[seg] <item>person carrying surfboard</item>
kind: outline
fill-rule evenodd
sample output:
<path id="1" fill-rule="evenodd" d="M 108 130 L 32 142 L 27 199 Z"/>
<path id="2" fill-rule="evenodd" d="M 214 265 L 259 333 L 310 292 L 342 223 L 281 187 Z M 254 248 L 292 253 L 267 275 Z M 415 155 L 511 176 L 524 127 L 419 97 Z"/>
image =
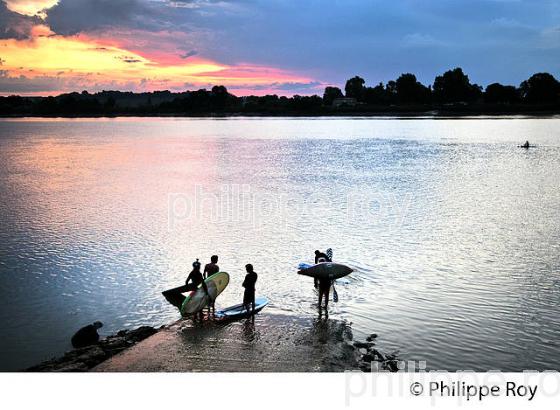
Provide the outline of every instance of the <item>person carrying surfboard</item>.
<path id="1" fill-rule="evenodd" d="M 204 280 L 205 280 L 212 275 L 219 272 L 220 270 L 219 266 L 217 264 L 218 260 L 218 256 L 217 255 L 213 255 L 212 254 L 210 263 L 206 264 L 204 268 L 204 272 L 203 274 Z M 208 305 L 209 313 L 211 309 L 213 313 L 214 315 L 215 313 L 215 303 L 213 302 Z"/>
<path id="2" fill-rule="evenodd" d="M 189 274 L 186 281 L 186 290 L 189 291 L 196 290 L 200 284 L 208 296 L 209 296 L 207 287 L 202 274 L 200 270 L 201 264 L 197 258 L 193 264 L 193 270 Z M 192 283 L 189 285 L 189 281 Z"/>
<path id="3" fill-rule="evenodd" d="M 197 289 L 200 284 L 209 298 L 212 299 L 210 295 L 202 274 L 200 271 L 201 264 L 197 258 L 196 260 L 192 265 L 193 269 L 189 274 L 185 282 L 185 285 L 162 292 L 165 298 L 172 304 L 180 309 L 185 299 L 184 293 L 192 291 Z"/>
<path id="4" fill-rule="evenodd" d="M 197 258 L 193 265 L 193 269 L 188 276 L 186 282 L 187 291 L 197 290 L 200 284 L 201 285 L 209 299 L 212 300 L 202 274 L 200 270 L 201 264 Z M 203 312 L 202 310 L 199 312 L 201 321 L 203 318 Z M 192 283 L 189 286 L 189 281 Z"/>
<path id="5" fill-rule="evenodd" d="M 321 262 L 331 262 L 331 258 L 326 254 L 317 250 L 315 250 L 315 264 L 317 264 Z M 317 278 L 314 278 L 314 285 L 315 289 L 319 289 L 318 288 L 319 283 Z"/>
<path id="6" fill-rule="evenodd" d="M 318 306 L 321 310 L 321 304 L 324 296 L 325 304 L 324 306 L 327 310 L 331 284 L 332 286 L 333 281 L 325 278 L 323 279 L 314 278 L 314 285 L 317 290 L 318 288 L 319 297 Z M 319 250 L 315 250 L 315 264 L 326 262 L 332 262 L 332 249 L 329 248 L 326 253 L 320 252 Z"/>
<path id="7" fill-rule="evenodd" d="M 245 266 L 247 273 L 242 285 L 245 289 L 243 299 L 243 304 L 246 310 L 251 312 L 252 317 L 254 315 L 255 305 L 255 286 L 258 276 L 254 269 L 252 264 L 248 264 Z M 251 309 L 248 308 L 251 307 Z"/>

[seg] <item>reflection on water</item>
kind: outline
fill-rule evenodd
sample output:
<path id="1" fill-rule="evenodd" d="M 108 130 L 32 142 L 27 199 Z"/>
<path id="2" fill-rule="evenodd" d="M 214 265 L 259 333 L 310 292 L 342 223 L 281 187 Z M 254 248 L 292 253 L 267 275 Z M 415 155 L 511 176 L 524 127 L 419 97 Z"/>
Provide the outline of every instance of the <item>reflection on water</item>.
<path id="1" fill-rule="evenodd" d="M 334 259 L 356 268 L 346 284 L 337 285 L 340 302 L 329 302 L 329 318 L 348 320 L 357 338 L 378 332 L 380 350 L 398 350 L 404 360 L 426 360 L 429 369 L 560 369 L 558 349 L 560 269 L 560 187 L 560 119 L 501 119 L 431 120 L 365 119 L 205 119 L 27 120 L 0 122 L 0 285 L 1 369 L 18 369 L 67 350 L 72 332 L 85 324 L 101 319 L 106 334 L 142 324 L 160 325 L 175 320 L 179 313 L 162 298 L 160 291 L 182 284 L 195 257 L 206 263 L 212 253 L 220 256 L 220 267 L 231 274 L 231 284 L 218 300 L 218 308 L 241 302 L 245 263 L 253 263 L 258 274 L 257 292 L 270 298 L 269 312 L 316 319 L 317 309 L 312 280 L 296 275 L 297 263 L 311 260 L 315 249 L 334 248 Z M 538 148 L 523 151 L 515 146 L 527 139 Z"/>

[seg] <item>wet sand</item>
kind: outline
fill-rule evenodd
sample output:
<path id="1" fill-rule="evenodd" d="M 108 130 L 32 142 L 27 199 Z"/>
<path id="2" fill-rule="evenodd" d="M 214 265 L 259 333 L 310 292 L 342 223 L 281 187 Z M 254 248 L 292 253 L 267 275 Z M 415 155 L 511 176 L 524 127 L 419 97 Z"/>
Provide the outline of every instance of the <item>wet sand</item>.
<path id="1" fill-rule="evenodd" d="M 358 369 L 357 351 L 352 345 L 352 333 L 349 325 L 343 322 L 325 318 L 307 319 L 282 315 L 258 315 L 253 323 L 248 319 L 229 323 L 206 321 L 202 323 L 194 323 L 190 321 L 180 321 L 172 325 L 95 367 L 90 371 L 101 372 L 338 372 Z"/>

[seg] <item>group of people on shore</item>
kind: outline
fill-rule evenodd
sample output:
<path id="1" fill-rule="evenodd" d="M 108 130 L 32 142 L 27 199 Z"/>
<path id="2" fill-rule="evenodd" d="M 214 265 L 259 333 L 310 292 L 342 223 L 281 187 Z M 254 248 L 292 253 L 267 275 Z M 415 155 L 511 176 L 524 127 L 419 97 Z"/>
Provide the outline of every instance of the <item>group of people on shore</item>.
<path id="1" fill-rule="evenodd" d="M 186 297 L 182 294 L 196 290 L 201 287 L 209 298 L 208 313 L 214 315 L 215 313 L 215 302 L 207 287 L 205 280 L 220 271 L 218 264 L 218 255 L 211 255 L 210 262 L 205 265 L 203 270 L 201 270 L 201 264 L 198 258 L 192 265 L 193 269 L 189 274 L 186 280 L 185 285 L 162 292 L 169 302 L 180 309 Z M 254 269 L 252 264 L 245 265 L 246 275 L 242 284 L 244 289 L 243 304 L 248 312 L 254 312 L 255 308 L 255 288 L 258 276 Z M 314 278 L 314 286 L 318 293 L 318 306 L 321 310 L 324 301 L 324 308 L 328 309 L 328 304 L 330 291 L 333 281 L 329 279 L 322 279 Z M 315 264 L 323 262 L 332 262 L 332 252 L 329 248 L 326 253 L 316 250 L 314 260 Z M 200 310 L 199 314 L 201 319 L 204 314 Z"/>
<path id="2" fill-rule="evenodd" d="M 201 271 L 201 264 L 198 258 L 192 265 L 193 269 L 189 274 L 185 282 L 185 285 L 172 289 L 163 292 L 164 297 L 172 304 L 180 309 L 185 299 L 184 293 L 196 290 L 201 286 L 208 297 L 210 301 L 208 308 L 210 314 L 215 315 L 215 302 L 207 287 L 205 280 L 220 271 L 218 264 L 218 255 L 212 255 L 209 263 L 206 264 L 203 271 Z M 255 272 L 252 264 L 248 264 L 244 266 L 247 272 L 242 285 L 244 289 L 243 304 L 248 312 L 254 312 L 255 308 L 255 287 L 258 277 L 257 273 Z M 202 311 L 198 313 L 202 319 Z"/>

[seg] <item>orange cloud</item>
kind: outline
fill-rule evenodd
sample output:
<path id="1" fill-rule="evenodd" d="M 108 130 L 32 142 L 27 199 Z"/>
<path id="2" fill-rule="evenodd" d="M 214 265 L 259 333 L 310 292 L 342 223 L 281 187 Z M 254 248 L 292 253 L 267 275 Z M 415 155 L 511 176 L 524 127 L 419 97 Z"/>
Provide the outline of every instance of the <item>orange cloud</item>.
<path id="1" fill-rule="evenodd" d="M 123 33 L 111 38 L 108 32 L 97 38 L 92 34 L 87 35 L 63 36 L 53 33 L 47 26 L 38 25 L 33 28 L 30 39 L 0 39 L 0 55 L 1 59 L 0 94 L 24 93 L 39 94 L 50 94 L 70 91 L 112 89 L 136 91 L 149 91 L 165 89 L 173 91 L 183 91 L 187 88 L 197 88 L 220 84 L 239 90 L 262 94 L 268 91 L 283 94 L 292 94 L 299 83 L 305 90 L 313 83 L 312 79 L 279 69 L 248 64 L 226 65 L 200 57 L 197 53 L 176 49 L 175 42 L 165 40 L 177 40 L 178 33 L 161 32 L 157 33 L 145 33 L 141 32 Z M 51 86 L 41 90 L 41 84 L 46 84 L 50 81 L 62 89 L 53 90 Z M 21 89 L 21 83 L 34 81 L 36 85 Z M 128 47 L 132 42 L 128 35 L 137 39 L 134 47 Z M 283 87 L 278 84 L 287 84 L 295 86 Z"/>
<path id="2" fill-rule="evenodd" d="M 32 16 L 38 14 L 43 10 L 51 7 L 58 3 L 58 0 L 7 0 L 6 3 L 8 8 L 12 11 L 22 14 Z"/>

